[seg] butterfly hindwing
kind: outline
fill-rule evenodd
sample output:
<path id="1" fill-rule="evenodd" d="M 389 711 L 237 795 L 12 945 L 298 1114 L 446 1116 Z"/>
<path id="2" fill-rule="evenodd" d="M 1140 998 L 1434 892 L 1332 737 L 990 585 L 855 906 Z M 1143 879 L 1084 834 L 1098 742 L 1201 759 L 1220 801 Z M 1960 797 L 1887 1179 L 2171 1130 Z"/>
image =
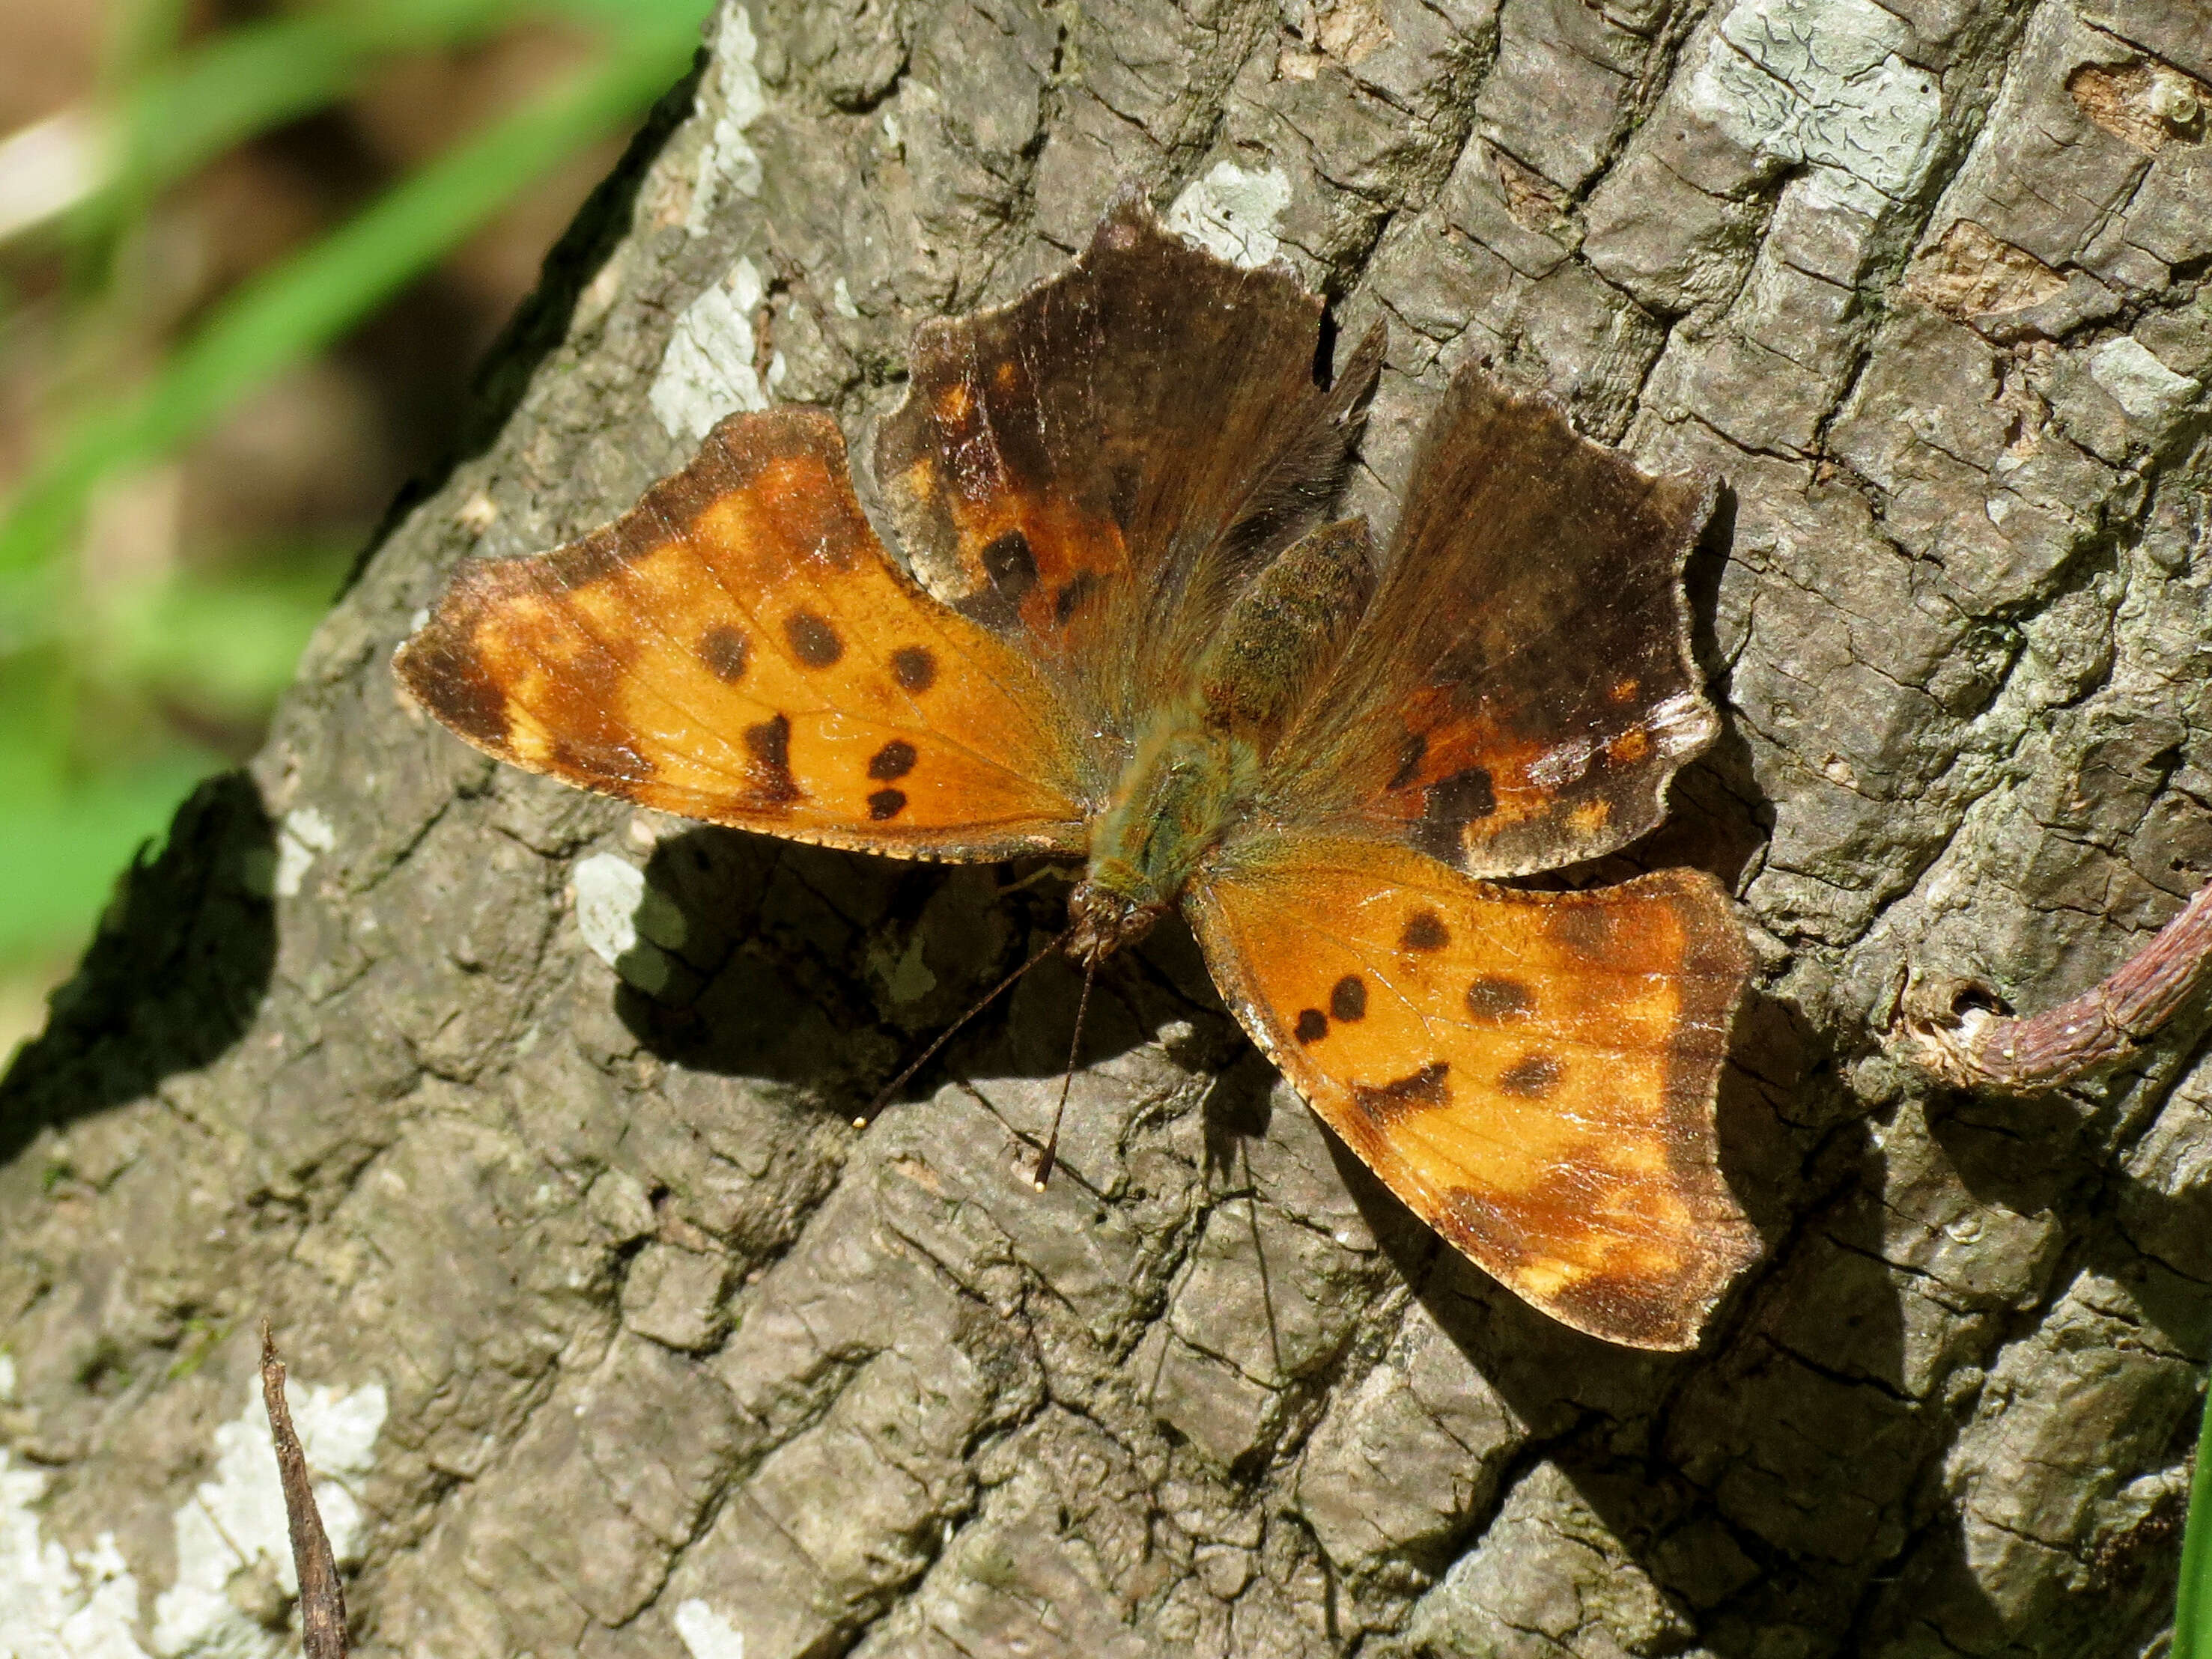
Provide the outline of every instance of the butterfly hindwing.
<path id="1" fill-rule="evenodd" d="M 908 396 L 879 428 L 875 471 L 908 557 L 960 608 L 1048 665 L 1074 699 L 1126 734 L 1195 653 L 1230 595 L 1260 560 L 1320 520 L 1335 494 L 1381 349 L 1379 331 L 1348 356 L 1328 391 L 1315 381 L 1322 305 L 1285 269 L 1246 270 L 1212 257 L 1166 231 L 1136 195 L 1124 194 L 1107 212 L 1085 254 L 1069 269 L 999 309 L 922 325 L 914 338 Z"/>
<path id="2" fill-rule="evenodd" d="M 878 853 L 951 859 L 989 859 L 1083 847 L 1083 819 L 1098 781 L 1057 694 L 1022 653 L 922 592 L 889 557 L 855 501 L 838 426 L 820 410 L 793 409 L 733 416 L 716 427 L 691 465 L 653 486 L 615 524 L 544 555 L 465 566 L 395 664 L 404 685 L 422 705 L 487 753 L 563 781 L 695 819 Z"/>
<path id="3" fill-rule="evenodd" d="M 1702 478 L 1648 476 L 1620 453 L 1580 437 L 1547 399 L 1512 392 L 1477 368 L 1455 376 L 1417 460 L 1380 587 L 1338 668 L 1282 749 L 1271 793 L 1282 814 L 1297 820 L 1356 819 L 1480 876 L 1520 875 L 1612 852 L 1658 824 L 1668 780 L 1719 730 L 1690 653 L 1680 570 L 1711 511 L 1711 485 Z"/>
<path id="4" fill-rule="evenodd" d="M 1427 1224 L 1520 1295 L 1562 1322 L 1612 1341 L 1664 1350 L 1692 1346 L 1711 1305 L 1757 1245 L 1717 1169 L 1714 1091 L 1749 961 L 1740 932 L 1716 884 L 1695 872 L 1667 871 L 1588 893 L 1542 893 L 1505 889 L 1466 877 L 1404 847 L 1371 840 L 1297 836 L 1249 839 L 1215 860 L 1185 902 L 1215 979 L 1249 1031 L 1326 1121 Z"/>

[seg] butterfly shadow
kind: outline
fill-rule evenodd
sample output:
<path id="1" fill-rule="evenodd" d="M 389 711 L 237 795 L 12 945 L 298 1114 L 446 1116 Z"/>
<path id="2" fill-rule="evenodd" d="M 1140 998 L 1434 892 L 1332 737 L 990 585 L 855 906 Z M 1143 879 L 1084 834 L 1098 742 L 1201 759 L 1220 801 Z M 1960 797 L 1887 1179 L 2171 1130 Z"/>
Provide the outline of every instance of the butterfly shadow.
<path id="1" fill-rule="evenodd" d="M 1699 1637 L 1718 1655 L 1754 1651 L 1774 1628 L 1792 1624 L 1793 1598 L 1856 1603 L 1925 1517 L 1916 1510 L 1917 1482 L 1949 1430 L 1906 1389 L 1912 1337 L 1896 1273 L 1884 1260 L 1885 1151 L 1819 1024 L 1785 997 L 1752 991 L 1739 1014 L 1716 1106 L 1722 1170 L 1766 1244 L 1715 1311 L 1699 1349 L 1686 1354 L 1640 1353 L 1577 1332 L 1540 1313 L 1437 1239 L 1339 1142 L 1330 1143 L 1342 1180 L 1423 1310 L 1523 1426 L 1527 1437 L 1486 1512 L 1473 1512 L 1418 1565 L 1434 1571 L 1464 1553 L 1517 1480 L 1539 1460 L 1554 1464 L 1643 1573 L 1697 1619 Z M 1776 815 L 1724 696 L 1729 661 L 1718 634 L 1719 590 L 1734 539 L 1736 500 L 1725 488 L 1686 568 L 1692 652 L 1723 714 L 1720 737 L 1674 779 L 1663 824 L 1624 851 L 1528 881 L 1530 887 L 1583 890 L 1671 866 L 1699 867 L 1736 892 L 1769 844 Z"/>
<path id="2" fill-rule="evenodd" d="M 897 861 L 699 826 L 659 842 L 645 868 L 648 897 L 640 914 L 643 972 L 624 960 L 616 1012 L 649 1053 L 695 1072 L 793 1085 L 846 1117 L 896 1101 L 927 1098 L 951 1078 L 1058 1079 L 1066 1067 L 1083 988 L 1080 970 L 1052 951 L 1000 996 L 983 1000 L 1064 927 L 1066 882 L 1047 861 L 969 866 Z M 1077 1069 L 1092 1067 L 1152 1039 L 1162 1023 L 1213 1000 L 1194 944 L 1178 923 L 1103 965 L 1091 994 Z M 943 1049 L 881 1099 L 899 1073 L 951 1032 Z M 680 921 L 654 924 L 655 894 Z"/>
<path id="3" fill-rule="evenodd" d="M 270 893 L 279 860 L 276 830 L 251 777 L 240 771 L 208 779 L 179 806 L 159 852 L 141 856 L 126 870 L 75 975 L 52 994 L 46 1030 L 19 1050 L 0 1079 L 0 1167 L 10 1163 L 42 1133 L 144 1097 L 172 1076 L 208 1066 L 233 1048 L 252 1024 L 270 983 L 276 954 L 276 920 Z"/>

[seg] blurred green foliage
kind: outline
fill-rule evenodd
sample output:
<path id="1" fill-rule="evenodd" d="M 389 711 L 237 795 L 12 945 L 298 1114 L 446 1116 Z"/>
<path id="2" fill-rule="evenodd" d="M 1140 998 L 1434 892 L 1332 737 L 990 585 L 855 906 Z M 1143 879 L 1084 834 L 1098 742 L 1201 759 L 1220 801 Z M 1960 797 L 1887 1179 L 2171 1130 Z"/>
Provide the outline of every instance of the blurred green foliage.
<path id="1" fill-rule="evenodd" d="M 134 848 L 160 832 L 183 793 L 223 757 L 210 725 L 251 732 L 265 716 L 343 573 L 350 548 L 284 546 L 198 573 L 91 580 L 81 556 L 87 511 L 109 489 L 202 437 L 245 397 L 331 346 L 564 160 L 635 122 L 690 62 L 709 0 L 324 0 L 186 41 L 180 0 L 123 0 L 115 9 L 97 119 L 106 160 L 94 186 L 64 217 L 31 233 L 63 253 L 69 274 L 59 319 L 70 373 L 42 418 L 30 465 L 0 496 L 0 972 L 73 950 Z M 549 20 L 585 31 L 594 45 L 584 66 L 500 112 L 325 235 L 248 276 L 143 362 L 102 349 L 118 307 L 129 305 L 132 247 L 163 195 L 239 144 L 349 97 L 377 73 L 412 55 L 448 52 Z M 21 325 L 21 308 L 0 282 L 0 330 Z M 189 711 L 190 719 L 146 719 L 148 708 Z"/>
<path id="2" fill-rule="evenodd" d="M 2209 1393 L 2191 1476 L 2180 1567 L 2174 1638 L 2169 1659 L 2212 1659 L 2212 1395 Z"/>

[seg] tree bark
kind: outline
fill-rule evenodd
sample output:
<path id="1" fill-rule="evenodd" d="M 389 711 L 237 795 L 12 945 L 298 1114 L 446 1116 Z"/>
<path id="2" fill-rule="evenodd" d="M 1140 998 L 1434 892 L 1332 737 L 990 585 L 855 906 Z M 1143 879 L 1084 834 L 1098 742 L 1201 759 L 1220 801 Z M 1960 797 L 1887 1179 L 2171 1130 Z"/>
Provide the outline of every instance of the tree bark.
<path id="1" fill-rule="evenodd" d="M 120 896 L 0 1104 L 0 1650 L 61 1653 L 282 1651 L 289 1568 L 255 1393 L 258 1320 L 274 1320 L 363 1655 L 1314 1655 L 2112 1656 L 2148 1650 L 2165 1628 L 2212 1310 L 2212 1070 L 2199 1006 L 2116 1074 L 2026 1103 L 1947 1092 L 1883 1044 L 1904 979 L 1979 978 L 2025 1009 L 2079 994 L 2178 911 L 2212 868 L 2206 377 L 2212 373 L 2212 39 L 2193 0 L 732 0 L 696 84 L 679 89 L 569 237 L 488 380 L 477 449 L 398 513 L 314 642 L 259 759 L 201 792 Z M 1073 1017 L 1073 975 L 1041 969 L 864 1132 L 848 1121 L 878 1084 L 1057 922 L 1058 897 L 996 871 L 899 866 L 639 815 L 481 760 L 396 700 L 388 656 L 459 559 L 538 550 L 610 518 L 736 404 L 825 403 L 865 454 L 918 322 L 1007 298 L 1066 259 L 1125 177 L 1218 248 L 1294 264 L 1352 337 L 1381 316 L 1391 343 L 1353 502 L 1386 526 L 1415 428 L 1459 362 L 1486 358 L 1653 466 L 1710 466 L 1728 488 L 1690 585 L 1727 736 L 1676 781 L 1668 826 L 1595 876 L 1689 861 L 1733 884 L 1762 965 L 1722 1096 L 1724 1167 L 1771 1243 L 1696 1356 L 1622 1352 L 1549 1324 L 1440 1246 L 1361 1172 L 1237 1034 L 1176 926 L 1102 978 L 1053 1189 L 1026 1182 Z"/>

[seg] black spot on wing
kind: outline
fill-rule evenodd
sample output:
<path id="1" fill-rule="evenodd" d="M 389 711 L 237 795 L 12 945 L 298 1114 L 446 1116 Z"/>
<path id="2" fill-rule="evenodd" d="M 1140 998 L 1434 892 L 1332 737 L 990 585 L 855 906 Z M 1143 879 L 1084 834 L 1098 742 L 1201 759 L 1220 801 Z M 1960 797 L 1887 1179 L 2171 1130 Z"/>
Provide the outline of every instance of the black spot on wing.
<path id="1" fill-rule="evenodd" d="M 913 769 L 917 759 L 917 752 L 912 744 L 903 739 L 894 738 L 887 742 L 870 758 L 866 775 L 873 781 L 887 782 L 903 777 Z"/>
<path id="2" fill-rule="evenodd" d="M 1339 1021 L 1355 1022 L 1364 1017 L 1367 1006 L 1367 993 L 1363 981 L 1358 975 L 1346 975 L 1332 988 L 1329 1012 Z"/>
<path id="3" fill-rule="evenodd" d="M 1528 987 L 1517 980 L 1501 976 L 1482 976 L 1472 981 L 1465 996 L 1469 1015 L 1481 1024 L 1499 1024 L 1526 1018 L 1533 1010 L 1535 1000 Z"/>
<path id="4" fill-rule="evenodd" d="M 1498 1086 L 1508 1094 L 1530 1098 L 1542 1098 L 1551 1092 L 1562 1075 L 1563 1066 L 1555 1057 L 1540 1053 L 1529 1053 L 1515 1062 L 1499 1076 Z"/>
<path id="5" fill-rule="evenodd" d="M 890 662 L 893 676 L 902 688 L 910 693 L 918 694 L 930 689 L 938 675 L 934 655 L 926 647 L 910 645 L 899 647 L 891 653 Z"/>
<path id="6" fill-rule="evenodd" d="M 1010 606 L 1018 606 L 1037 582 L 1039 573 L 1036 557 L 1024 533 L 1018 529 L 1005 532 L 984 546 L 980 557 L 983 571 L 1001 599 Z"/>
<path id="7" fill-rule="evenodd" d="M 1328 1030 L 1328 1018 L 1317 1008 L 1308 1008 L 1300 1012 L 1295 1023 L 1294 1036 L 1301 1044 L 1310 1044 L 1326 1036 Z"/>
<path id="8" fill-rule="evenodd" d="M 790 720 L 781 712 L 769 720 L 745 726 L 741 736 L 752 768 L 751 786 L 747 793 L 746 804 L 759 810 L 786 806 L 801 796 L 789 764 Z"/>
<path id="9" fill-rule="evenodd" d="M 748 640 L 739 629 L 726 624 L 720 624 L 708 629 L 698 641 L 697 652 L 702 664 L 719 679 L 732 684 L 743 678 L 750 657 Z"/>
<path id="10" fill-rule="evenodd" d="M 1054 603 L 1055 625 L 1065 627 L 1101 586 L 1096 574 L 1087 569 L 1079 572 L 1055 592 Z"/>
<path id="11" fill-rule="evenodd" d="M 1450 934 L 1436 911 L 1425 908 L 1416 912 L 1408 918 L 1402 932 L 1400 945 L 1401 950 L 1412 951 L 1431 951 L 1441 949 L 1449 942 Z"/>
<path id="12" fill-rule="evenodd" d="M 1449 1104 L 1451 1096 L 1448 1081 L 1449 1062 L 1433 1060 L 1414 1073 L 1381 1085 L 1354 1085 L 1352 1091 L 1355 1105 L 1372 1121 L 1386 1126 L 1416 1112 L 1440 1108 Z"/>
<path id="13" fill-rule="evenodd" d="M 870 793 L 866 801 L 870 820 L 879 822 L 895 817 L 908 805 L 908 798 L 904 792 L 895 788 L 886 788 Z"/>
<path id="14" fill-rule="evenodd" d="M 654 763 L 626 741 L 596 738 L 581 734 L 555 736 L 549 740 L 550 757 L 556 772 L 633 783 L 641 782 L 654 775 Z"/>
<path id="15" fill-rule="evenodd" d="M 793 612 L 785 619 L 784 630 L 793 656 L 805 667 L 817 670 L 830 667 L 840 660 L 845 649 L 842 641 L 830 623 L 811 611 L 800 610 Z"/>

